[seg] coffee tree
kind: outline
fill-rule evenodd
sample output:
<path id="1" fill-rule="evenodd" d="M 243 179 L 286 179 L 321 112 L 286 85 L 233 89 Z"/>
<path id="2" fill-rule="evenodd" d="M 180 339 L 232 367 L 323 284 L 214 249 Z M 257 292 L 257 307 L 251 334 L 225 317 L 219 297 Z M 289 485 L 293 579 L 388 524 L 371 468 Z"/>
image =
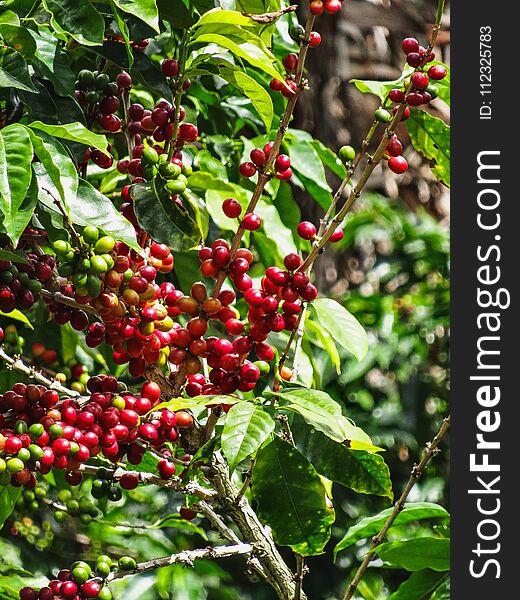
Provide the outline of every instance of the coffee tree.
<path id="1" fill-rule="evenodd" d="M 276 2 L 221 3 L 141 0 L 104 2 L 19 0 L 4 2 L 0 14 L 0 88 L 1 110 L 0 147 L 0 286 L 2 385 L 0 400 L 0 515 L 41 551 L 52 541 L 52 527 L 40 539 L 32 518 L 47 511 L 57 523 L 73 523 L 87 531 L 122 501 L 129 514 L 155 488 L 177 500 L 178 513 L 153 515 L 149 528 L 170 528 L 217 541 L 203 546 L 192 541 L 182 550 L 138 563 L 130 543 L 127 554 L 111 553 L 109 544 L 87 560 L 70 562 L 64 553 L 62 568 L 47 581 L 32 581 L 26 572 L 0 584 L 2 597 L 35 600 L 117 597 L 117 580 L 172 565 L 242 557 L 244 568 L 285 600 L 305 598 L 306 558 L 324 553 L 335 518 L 332 481 L 359 493 L 393 498 L 391 479 L 380 448 L 348 417 L 348 410 L 322 390 L 313 354 L 323 351 L 338 369 L 338 346 L 361 362 L 370 344 L 356 317 L 337 301 L 322 296 L 313 282 L 313 267 L 322 252 L 345 237 L 346 218 L 376 167 L 401 175 L 408 167 L 400 137 L 406 126 L 414 148 L 428 159 L 437 178 L 449 186 L 449 129 L 427 107 L 437 96 L 449 104 L 449 69 L 435 58 L 434 46 L 444 8 L 442 1 L 429 40 L 403 39 L 403 73 L 396 81 L 354 81 L 359 89 L 381 100 L 361 148 L 341 147 L 337 153 L 290 124 L 296 104 L 313 82 L 305 67 L 306 55 L 320 44 L 319 22 L 343 9 L 340 0 L 314 0 L 299 7 Z M 448 428 L 448 419 L 427 449 L 395 507 L 348 531 L 336 551 L 375 534 L 373 545 L 344 595 L 351 599 L 369 562 L 376 557 L 415 573 L 406 584 L 441 598 L 448 568 L 446 536 L 382 543 L 389 528 L 395 523 L 447 515 L 443 508 L 430 504 L 404 505 L 408 495 Z M 319 224 L 302 220 L 292 191 L 303 188 L 324 210 Z M 330 174 L 342 180 L 334 194 L 327 180 Z"/>

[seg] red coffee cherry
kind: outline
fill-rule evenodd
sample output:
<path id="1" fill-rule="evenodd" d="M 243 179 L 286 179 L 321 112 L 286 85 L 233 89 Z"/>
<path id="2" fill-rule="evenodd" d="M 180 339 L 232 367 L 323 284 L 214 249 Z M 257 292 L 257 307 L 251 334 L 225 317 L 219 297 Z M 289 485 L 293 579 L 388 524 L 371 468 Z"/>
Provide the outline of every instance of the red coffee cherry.
<path id="1" fill-rule="evenodd" d="M 389 156 L 396 157 L 401 155 L 403 150 L 403 148 L 402 144 L 397 137 L 394 137 L 388 142 L 386 150 L 389 155 Z"/>
<path id="2" fill-rule="evenodd" d="M 276 92 L 280 92 L 284 86 L 283 82 L 277 79 L 272 79 L 269 84 L 270 89 Z"/>
<path id="3" fill-rule="evenodd" d="M 289 169 L 291 163 L 290 160 L 289 156 L 288 156 L 284 154 L 280 154 L 276 159 L 275 164 L 275 170 L 280 173 L 285 171 Z"/>
<path id="4" fill-rule="evenodd" d="M 243 228 L 249 231 L 254 231 L 258 229 L 261 225 L 261 218 L 257 214 L 253 213 L 249 213 L 244 216 L 241 223 Z"/>
<path id="5" fill-rule="evenodd" d="M 432 80 L 436 81 L 441 80 L 445 78 L 447 74 L 447 72 L 446 68 L 442 65 L 433 65 L 435 66 L 431 66 L 428 70 L 428 77 Z"/>
<path id="6" fill-rule="evenodd" d="M 297 228 L 297 232 L 300 237 L 305 240 L 309 240 L 313 239 L 317 231 L 315 226 L 311 223 L 307 221 L 304 221 L 299 224 Z"/>
<path id="7" fill-rule="evenodd" d="M 411 53 L 418 53 L 419 51 L 419 43 L 416 38 L 409 37 L 411 38 L 405 38 L 402 43 L 402 49 L 405 54 L 408 55 Z"/>
<path id="8" fill-rule="evenodd" d="M 344 231 L 341 229 L 337 229 L 331 236 L 329 239 L 330 242 L 333 243 L 340 241 L 344 236 Z"/>
<path id="9" fill-rule="evenodd" d="M 252 162 L 258 167 L 262 167 L 265 163 L 267 158 L 263 150 L 259 148 L 254 148 L 250 153 L 250 157 Z"/>
<path id="10" fill-rule="evenodd" d="M 173 59 L 166 59 L 162 61 L 161 66 L 162 73 L 167 77 L 177 77 L 179 73 L 179 66 L 177 62 Z"/>
<path id="11" fill-rule="evenodd" d="M 198 130 L 196 126 L 192 124 L 188 123 L 182 123 L 179 127 L 179 139 L 185 142 L 196 142 L 198 135 Z"/>
<path id="12" fill-rule="evenodd" d="M 126 72 L 124 71 L 117 75 L 116 80 L 119 89 L 129 89 L 132 85 L 132 79 L 130 75 Z"/>
<path id="13" fill-rule="evenodd" d="M 389 93 L 389 99 L 393 102 L 398 104 L 403 102 L 405 98 L 405 92 L 399 89 L 392 89 Z"/>
<path id="14" fill-rule="evenodd" d="M 242 211 L 242 208 L 239 201 L 233 198 L 229 198 L 223 201 L 222 207 L 224 214 L 229 218 L 235 218 L 239 217 Z"/>
<path id="15" fill-rule="evenodd" d="M 408 168 L 408 164 L 405 158 L 401 156 L 397 156 L 395 157 L 391 157 L 388 161 L 388 165 L 391 171 L 397 174 L 401 174 L 405 172 Z"/>
<path id="16" fill-rule="evenodd" d="M 420 72 L 414 72 L 411 77 L 411 82 L 414 87 L 415 88 L 422 91 L 426 89 L 429 83 L 428 77 L 424 73 Z"/>
<path id="17" fill-rule="evenodd" d="M 402 118 L 402 122 L 403 121 L 407 120 L 410 116 L 411 112 L 410 113 L 410 108 L 407 106 L 404 111 Z M 394 115 L 395 115 L 397 111 L 400 108 L 397 106 L 395 107 L 394 107 L 392 111 Z"/>
<path id="18" fill-rule="evenodd" d="M 286 69 L 286 70 L 291 72 L 296 70 L 298 63 L 298 55 L 294 54 L 295 53 L 291 53 L 287 55 L 286 55 L 283 60 L 283 64 Z"/>
<path id="19" fill-rule="evenodd" d="M 330 14 L 334 14 L 338 12 L 342 9 L 341 8 L 342 4 L 340 0 L 326 0 L 324 4 L 325 11 Z"/>
<path id="20" fill-rule="evenodd" d="M 310 4 L 309 9 L 310 7 L 310 11 L 313 15 L 317 16 L 321 15 L 324 11 L 325 10 L 323 2 L 320 0 L 313 0 Z"/>
<path id="21" fill-rule="evenodd" d="M 422 61 L 422 59 L 419 53 L 415 52 L 412 52 L 407 55 L 407 62 L 411 67 L 415 68 L 419 67 Z"/>
<path id="22" fill-rule="evenodd" d="M 250 162 L 245 162 L 240 165 L 239 169 L 240 173 L 243 177 L 249 178 L 253 176 L 256 172 L 256 167 L 254 163 Z"/>
<path id="23" fill-rule="evenodd" d="M 292 253 L 287 255 L 286 255 L 284 259 L 284 264 L 286 268 L 290 271 L 293 271 L 299 267 L 302 261 L 300 256 L 298 254 Z"/>
<path id="24" fill-rule="evenodd" d="M 321 35 L 317 32 L 313 31 L 310 33 L 309 42 L 309 46 L 310 48 L 314 48 L 320 45 L 322 40 Z"/>

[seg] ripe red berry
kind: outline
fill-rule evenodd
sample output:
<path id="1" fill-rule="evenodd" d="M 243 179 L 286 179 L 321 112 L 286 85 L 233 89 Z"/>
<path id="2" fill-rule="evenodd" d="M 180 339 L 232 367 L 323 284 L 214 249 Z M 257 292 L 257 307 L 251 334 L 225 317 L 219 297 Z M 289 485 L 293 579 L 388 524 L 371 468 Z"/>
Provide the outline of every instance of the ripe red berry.
<path id="1" fill-rule="evenodd" d="M 342 9 L 341 8 L 342 4 L 340 0 L 326 0 L 324 4 L 325 11 L 330 14 L 334 14 L 338 12 Z"/>
<path id="2" fill-rule="evenodd" d="M 165 59 L 161 64 L 161 69 L 163 73 L 166 77 L 177 77 L 179 73 L 179 66 L 177 62 L 173 59 Z"/>
<path id="3" fill-rule="evenodd" d="M 261 225 L 261 218 L 257 214 L 253 213 L 248 213 L 243 217 L 241 224 L 243 228 L 249 231 L 254 231 L 258 229 Z"/>
<path id="4" fill-rule="evenodd" d="M 266 160 L 266 156 L 263 150 L 259 148 L 254 148 L 250 153 L 250 157 L 252 162 L 258 167 L 262 167 L 265 164 Z"/>
<path id="5" fill-rule="evenodd" d="M 407 62 L 411 67 L 415 68 L 419 67 L 422 61 L 422 59 L 419 53 L 415 52 L 412 52 L 407 55 Z"/>
<path id="6" fill-rule="evenodd" d="M 238 319 L 233 318 L 226 321 L 225 326 L 226 330 L 230 335 L 237 336 L 242 334 L 244 330 L 244 323 Z"/>
<path id="7" fill-rule="evenodd" d="M 313 0 L 310 4 L 310 11 L 313 15 L 317 16 L 321 15 L 324 11 L 324 5 L 322 1 L 320 0 Z"/>
<path id="8" fill-rule="evenodd" d="M 284 259 L 284 264 L 286 268 L 290 271 L 297 269 L 300 265 L 302 261 L 301 262 L 301 258 L 298 254 L 292 253 L 287 255 L 286 255 Z"/>
<path id="9" fill-rule="evenodd" d="M 403 102 L 405 97 L 405 93 L 401 90 L 396 88 L 397 89 L 392 89 L 389 93 L 389 98 L 392 102 L 397 103 L 401 103 Z"/>
<path id="10" fill-rule="evenodd" d="M 431 66 L 428 70 L 428 77 L 432 80 L 436 81 L 441 80 L 446 77 L 447 73 L 447 72 L 446 68 L 442 65 L 433 65 L 435 66 Z"/>
<path id="11" fill-rule="evenodd" d="M 239 217 L 242 211 L 242 208 L 239 201 L 233 198 L 229 198 L 223 201 L 222 207 L 224 214 L 229 218 L 235 218 Z"/>
<path id="12" fill-rule="evenodd" d="M 127 490 L 132 490 L 137 488 L 139 483 L 138 476 L 134 474 L 130 473 L 126 473 L 121 476 L 120 483 L 121 488 Z"/>
<path id="13" fill-rule="evenodd" d="M 196 142 L 198 135 L 198 130 L 196 126 L 192 124 L 188 123 L 182 123 L 179 127 L 179 139 L 185 142 Z"/>
<path id="14" fill-rule="evenodd" d="M 305 240 L 309 240 L 313 239 L 317 231 L 315 226 L 311 223 L 307 221 L 304 221 L 299 224 L 297 228 L 297 232 L 300 237 Z"/>
<path id="15" fill-rule="evenodd" d="M 277 79 L 272 79 L 269 84 L 270 89 L 276 92 L 280 92 L 284 86 L 283 82 Z"/>
<path id="16" fill-rule="evenodd" d="M 331 236 L 329 239 L 330 242 L 333 243 L 340 241 L 344 236 L 344 231 L 341 229 L 337 229 Z"/>
<path id="17" fill-rule="evenodd" d="M 117 75 L 116 80 L 119 89 L 129 89 L 132 85 L 132 79 L 130 75 L 126 72 L 124 71 Z"/>
<path id="18" fill-rule="evenodd" d="M 411 53 L 418 53 L 419 51 L 419 42 L 414 38 L 409 37 L 411 38 L 405 38 L 402 43 L 402 47 L 403 51 L 407 56 Z"/>
<path id="19" fill-rule="evenodd" d="M 403 148 L 402 144 L 397 137 L 394 137 L 388 142 L 386 150 L 389 155 L 389 156 L 396 157 L 401 155 L 403 150 Z"/>
<path id="20" fill-rule="evenodd" d="M 248 178 L 252 177 L 256 172 L 256 167 L 254 163 L 250 162 L 242 162 L 239 169 L 241 175 Z"/>
<path id="21" fill-rule="evenodd" d="M 402 118 L 402 121 L 404 121 L 410 117 L 411 111 L 410 113 L 410 108 L 407 106 L 404 111 Z M 394 116 L 399 108 L 397 106 L 393 108 L 393 115 L 394 113 Z"/>
<path id="22" fill-rule="evenodd" d="M 118 96 L 106 96 L 101 99 L 99 103 L 99 108 L 101 113 L 105 115 L 113 114 L 119 109 L 120 103 Z"/>
<path id="23" fill-rule="evenodd" d="M 423 96 L 421 93 L 415 92 L 410 92 L 406 97 L 407 105 L 415 107 L 419 106 L 424 103 L 423 102 Z"/>
<path id="24" fill-rule="evenodd" d="M 158 464 L 158 471 L 161 478 L 167 479 L 173 476 L 176 472 L 176 468 L 174 463 L 168 460 L 160 460 Z"/>
<path id="25" fill-rule="evenodd" d="M 314 48 L 320 45 L 322 39 L 320 34 L 317 32 L 313 31 L 310 33 L 309 42 L 309 46 L 310 48 Z"/>
<path id="26" fill-rule="evenodd" d="M 416 89 L 421 90 L 425 90 L 429 82 L 428 77 L 424 73 L 420 72 L 416 72 L 412 74 L 411 79 L 412 84 Z"/>
<path id="27" fill-rule="evenodd" d="M 285 171 L 289 168 L 291 164 L 289 156 L 288 156 L 284 154 L 280 154 L 276 159 L 275 164 L 275 170 L 280 173 Z"/>
<path id="28" fill-rule="evenodd" d="M 84 597 L 89 598 L 97 598 L 101 589 L 101 584 L 96 580 L 89 580 L 83 584 L 81 590 Z"/>
<path id="29" fill-rule="evenodd" d="M 141 389 L 141 395 L 146 398 L 150 400 L 151 402 L 155 402 L 159 400 L 161 393 L 161 389 L 159 385 L 154 382 L 149 381 L 144 383 Z"/>
<path id="30" fill-rule="evenodd" d="M 291 72 L 296 70 L 298 63 L 298 55 L 294 54 L 295 53 L 291 53 L 287 55 L 286 55 L 283 60 L 283 64 L 286 69 L 286 70 Z"/>
<path id="31" fill-rule="evenodd" d="M 405 158 L 401 156 L 397 156 L 395 157 L 391 157 L 388 161 L 388 165 L 391 171 L 397 174 L 401 174 L 405 172 L 408 168 L 408 164 Z"/>

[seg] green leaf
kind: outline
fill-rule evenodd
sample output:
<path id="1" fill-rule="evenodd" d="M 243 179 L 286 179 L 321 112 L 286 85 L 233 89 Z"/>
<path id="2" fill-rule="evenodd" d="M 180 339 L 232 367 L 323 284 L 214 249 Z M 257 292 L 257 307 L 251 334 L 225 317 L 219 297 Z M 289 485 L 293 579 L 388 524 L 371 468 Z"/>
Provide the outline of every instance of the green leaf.
<path id="1" fill-rule="evenodd" d="M 0 14 L 0 23 L 2 23 L 14 25 L 18 25 L 20 24 L 20 20 L 17 14 L 14 12 L 10 10 L 6 10 Z"/>
<path id="2" fill-rule="evenodd" d="M 10 516 L 14 509 L 16 502 L 21 494 L 22 488 L 9 485 L 5 486 L 0 486 L 0 528 L 3 526 L 7 518 Z"/>
<path id="3" fill-rule="evenodd" d="M 360 361 L 366 356 L 368 349 L 368 340 L 367 335 L 364 329 L 351 313 L 344 307 L 334 300 L 327 298 L 319 298 L 314 301 L 312 305 L 322 326 L 330 333 L 337 343 L 353 354 Z"/>
<path id="4" fill-rule="evenodd" d="M 258 451 L 252 475 L 252 496 L 258 503 L 257 513 L 260 519 L 271 527 L 275 541 L 282 546 L 289 546 L 297 552 L 305 556 L 321 554 L 330 536 L 330 529 L 335 517 L 334 510 L 327 505 L 326 492 L 319 476 L 307 459 L 288 443 L 276 436 L 273 440 Z"/>
<path id="5" fill-rule="evenodd" d="M 79 143 L 96 148 L 105 153 L 108 153 L 108 142 L 105 135 L 97 134 L 92 132 L 79 122 L 75 122 L 62 125 L 57 125 L 45 124 L 40 121 L 34 121 L 28 125 L 31 129 L 44 132 L 52 136 L 70 141 Z"/>
<path id="6" fill-rule="evenodd" d="M 359 450 L 348 449 L 331 440 L 325 435 L 311 428 L 300 419 L 296 419 L 292 426 L 293 435 L 297 447 L 310 461 L 319 473 L 328 479 L 334 481 L 359 493 L 379 495 L 393 500 L 392 486 L 389 469 L 381 455 Z"/>
<path id="7" fill-rule="evenodd" d="M 12 319 L 23 323 L 28 326 L 32 329 L 34 329 L 32 325 L 24 313 L 17 309 L 15 309 L 9 313 L 5 313 L 2 311 L 0 311 L 0 315 L 3 316 L 8 317 Z"/>
<path id="8" fill-rule="evenodd" d="M 123 11 L 141 20 L 158 32 L 159 32 L 159 16 L 157 6 L 155 0 L 113 0 L 114 4 Z"/>
<path id="9" fill-rule="evenodd" d="M 32 83 L 27 64 L 22 55 L 12 48 L 4 46 L 0 48 L 0 88 L 14 88 L 29 92 L 36 92 L 36 89 Z"/>
<path id="10" fill-rule="evenodd" d="M 288 147 L 288 151 L 291 161 L 291 167 L 296 171 L 312 181 L 323 190 L 330 192 L 331 190 L 326 178 L 322 161 L 313 144 L 314 140 L 311 135 L 304 131 L 298 130 L 289 130 L 284 138 L 284 142 Z"/>
<path id="11" fill-rule="evenodd" d="M 210 24 L 219 26 L 229 24 L 250 27 L 258 27 L 258 25 L 250 18 L 237 11 L 229 10 L 224 10 L 221 8 L 215 8 L 202 15 L 198 22 L 194 24 L 193 29 Z"/>
<path id="12" fill-rule="evenodd" d="M 304 337 L 313 342 L 312 343 L 321 347 L 326 351 L 336 369 L 336 373 L 340 376 L 341 370 L 341 363 L 339 354 L 333 338 L 326 330 L 310 319 L 307 319 L 305 324 Z"/>
<path id="13" fill-rule="evenodd" d="M 103 17 L 88 0 L 43 0 L 43 5 L 47 11 L 51 13 L 51 26 L 59 33 L 64 33 L 68 34 L 81 44 L 89 46 L 102 44 L 105 30 L 105 25 Z"/>
<path id="14" fill-rule="evenodd" d="M 272 432 L 275 426 L 275 422 L 263 407 L 249 402 L 242 401 L 234 405 L 228 413 L 225 420 L 221 440 L 222 450 L 228 462 L 231 472 L 245 458 L 254 454 Z"/>
<path id="15" fill-rule="evenodd" d="M 122 17 L 118 8 L 113 0 L 109 0 L 112 12 L 113 15 L 124 43 L 128 62 L 128 68 L 132 67 L 134 63 L 134 57 L 132 48 L 130 42 L 129 29 L 127 24 Z"/>
<path id="16" fill-rule="evenodd" d="M 449 600 L 452 598 L 451 593 L 451 583 L 449 578 L 437 588 L 431 596 L 429 600 Z"/>
<path id="17" fill-rule="evenodd" d="M 252 103 L 265 125 L 268 132 L 271 128 L 274 112 L 273 104 L 270 96 L 263 86 L 258 83 L 251 77 L 242 71 L 235 68 L 222 67 L 218 70 L 223 78 L 242 92 L 246 96 L 250 99 Z"/>
<path id="18" fill-rule="evenodd" d="M 36 45 L 34 40 L 29 32 L 26 28 L 11 24 L 1 23 L 0 26 L 0 34 L 3 38 L 6 45 L 11 47 L 20 53 L 25 58 L 33 58 L 36 49 Z"/>
<path id="19" fill-rule="evenodd" d="M 415 600 L 423 598 L 436 589 L 439 585 L 445 579 L 446 575 L 429 569 L 413 572 L 407 580 L 402 583 L 396 591 L 392 593 L 388 600 Z"/>
<path id="20" fill-rule="evenodd" d="M 134 200 L 134 208 L 140 227 L 151 235 L 157 242 L 166 244 L 178 252 L 186 252 L 200 243 L 201 233 L 196 223 L 189 215 L 187 211 L 171 200 L 168 194 L 158 193 L 155 184 L 138 184 L 132 187 L 132 196 Z"/>
<path id="21" fill-rule="evenodd" d="M 41 194 L 41 200 L 48 206 L 56 210 L 52 196 L 63 201 L 63 206 L 67 209 L 69 200 L 76 195 L 78 186 L 78 174 L 74 164 L 62 144 L 52 136 L 42 132 L 35 133 L 31 129 L 27 129 L 31 139 L 34 151 L 40 162 L 32 166 L 39 180 L 39 185 Z"/>
<path id="22" fill-rule="evenodd" d="M 25 256 L 21 254 L 4 249 L 0 249 L 0 260 L 5 260 L 17 263 L 24 264 L 29 264 Z"/>
<path id="23" fill-rule="evenodd" d="M 256 36 L 251 36 L 251 41 L 240 41 L 236 42 L 228 37 L 215 33 L 198 34 L 194 39 L 192 44 L 216 44 L 231 51 L 235 56 L 244 60 L 253 66 L 263 71 L 272 77 L 277 79 L 281 79 L 281 75 L 273 66 L 273 62 L 272 58 L 259 48 L 260 44 L 256 42 L 261 39 Z"/>
<path id="24" fill-rule="evenodd" d="M 102 194 L 87 181 L 80 180 L 76 197 L 68 200 L 69 211 L 69 215 L 73 222 L 82 226 L 93 225 L 99 228 L 105 233 L 111 235 L 115 239 L 123 242 L 135 250 L 140 251 L 140 247 L 137 242 L 134 227 L 129 221 L 125 219 L 108 198 Z"/>
<path id="25" fill-rule="evenodd" d="M 382 102 L 385 101 L 389 91 L 397 87 L 402 87 L 403 81 L 408 75 L 407 71 L 406 74 L 396 80 L 390 81 L 383 81 L 363 80 L 353 79 L 349 81 L 361 92 L 373 94 L 379 97 Z"/>
<path id="26" fill-rule="evenodd" d="M 276 396 L 290 402 L 282 408 L 299 414 L 311 425 L 332 439 L 354 449 L 376 451 L 381 449 L 373 446 L 369 436 L 361 429 L 353 425 L 342 413 L 341 406 L 325 392 L 319 390 L 303 388 L 287 388 L 280 392 L 264 392 L 265 397 Z"/>
<path id="27" fill-rule="evenodd" d="M 450 540 L 445 538 L 427 537 L 422 537 L 404 541 L 386 542 L 374 549 L 374 551 L 380 558 L 392 566 L 403 568 L 409 571 L 418 571 L 427 568 L 437 571 L 448 571 L 450 568 Z"/>
<path id="28" fill-rule="evenodd" d="M 215 395 L 213 396 L 198 396 L 190 398 L 184 398 L 182 397 L 174 398 L 169 401 L 161 403 L 153 408 L 150 412 L 152 412 L 166 408 L 175 411 L 186 409 L 191 409 L 222 404 L 231 405 L 242 401 L 236 397 L 221 395 Z"/>
<path id="29" fill-rule="evenodd" d="M 177 512 L 166 516 L 155 522 L 152 527 L 156 529 L 162 529 L 168 527 L 174 528 L 180 531 L 197 534 L 207 541 L 208 539 L 206 532 L 192 522 L 182 518 Z"/>
<path id="30" fill-rule="evenodd" d="M 344 164 L 335 153 L 331 149 L 324 145 L 321 141 L 315 139 L 312 141 L 312 145 L 322 161 L 335 175 L 341 179 L 345 178 L 346 172 L 346 168 Z"/>
<path id="31" fill-rule="evenodd" d="M 5 231 L 15 246 L 21 233 L 17 221 L 17 214 L 20 209 L 28 191 L 32 176 L 31 164 L 33 155 L 31 140 L 29 134 L 23 126 L 18 124 L 12 124 L 0 130 L 0 213 Z"/>
<path id="32" fill-rule="evenodd" d="M 41 28 L 38 32 L 28 29 L 27 32 L 34 38 L 36 45 L 36 51 L 32 63 L 36 70 L 43 76 L 51 81 L 57 94 L 64 96 L 69 96 L 75 98 L 74 93 L 74 85 L 75 77 L 68 63 L 66 55 L 61 49 L 56 38 L 48 28 Z"/>
<path id="33" fill-rule="evenodd" d="M 450 127 L 440 119 L 422 110 L 413 110 L 408 121 L 408 130 L 413 147 L 428 159 L 433 161 L 432 170 L 437 179 L 449 187 L 450 185 Z"/>
<path id="34" fill-rule="evenodd" d="M 355 525 L 350 528 L 336 546 L 334 551 L 337 553 L 351 546 L 360 540 L 371 537 L 376 534 L 382 527 L 392 512 L 394 508 L 389 508 L 375 515 L 363 518 Z M 430 518 L 445 518 L 450 516 L 447 510 L 437 504 L 425 502 L 414 503 L 406 504 L 404 508 L 398 515 L 392 527 L 403 525 L 412 521 L 420 520 Z"/>

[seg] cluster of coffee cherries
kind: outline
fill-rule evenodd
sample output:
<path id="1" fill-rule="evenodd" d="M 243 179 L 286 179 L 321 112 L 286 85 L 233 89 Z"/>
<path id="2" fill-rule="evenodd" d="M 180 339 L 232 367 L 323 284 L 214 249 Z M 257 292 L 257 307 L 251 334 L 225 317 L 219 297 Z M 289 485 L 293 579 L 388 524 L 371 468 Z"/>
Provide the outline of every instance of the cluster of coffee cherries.
<path id="1" fill-rule="evenodd" d="M 342 6 L 342 0 L 313 0 L 310 4 L 310 11 L 313 15 L 318 16 L 325 12 L 330 14 L 334 14 L 340 11 Z"/>
<path id="2" fill-rule="evenodd" d="M 186 175 L 191 173 L 186 167 L 183 167 L 182 160 L 175 155 L 170 162 L 168 156 L 160 146 L 153 147 L 141 145 L 137 145 L 132 152 L 132 159 L 123 159 L 118 162 L 118 170 L 122 173 L 128 173 L 134 177 L 143 180 L 150 180 L 155 178 L 159 175 L 161 179 L 161 184 L 171 195 L 176 197 L 187 189 L 187 179 Z M 139 183 L 136 178 L 133 183 Z"/>
<path id="3" fill-rule="evenodd" d="M 249 178 L 253 176 L 258 172 L 263 172 L 267 161 L 275 142 L 267 142 L 263 148 L 253 148 L 250 153 L 250 157 L 251 161 L 244 162 L 240 164 L 240 174 L 245 177 Z M 278 154 L 275 159 L 274 166 L 274 170 L 277 178 L 281 180 L 289 180 L 292 176 L 292 172 L 290 158 L 285 154 Z"/>
<path id="4" fill-rule="evenodd" d="M 9 313 L 16 309 L 26 310 L 31 309 L 38 299 L 43 283 L 49 280 L 53 275 L 55 261 L 53 257 L 46 255 L 38 256 L 29 252 L 26 256 L 26 262 L 19 262 L 15 263 L 8 260 L 0 260 L 0 312 Z"/>
<path id="5" fill-rule="evenodd" d="M 129 464 L 139 464 L 148 447 L 159 448 L 167 442 L 175 442 L 178 437 L 177 427 L 192 425 L 192 416 L 182 411 L 179 415 L 166 409 L 150 413 L 159 400 L 160 390 L 158 385 L 151 382 L 144 383 L 138 396 L 125 391 L 118 392 L 119 385 L 115 377 L 102 375 L 90 378 L 87 386 L 90 396 L 82 400 L 68 398 L 60 399 L 56 390 L 46 388 L 40 385 L 17 383 L 0 397 L 0 484 L 22 486 L 32 489 L 36 483 L 34 472 L 47 473 L 53 468 L 67 470 L 66 477 L 69 484 L 78 485 L 83 479 L 78 467 L 90 458 L 99 454 L 114 462 L 118 462 L 126 456 Z M 171 476 L 176 469 L 159 467 L 160 476 Z"/>
<path id="6" fill-rule="evenodd" d="M 172 139 L 174 132 L 174 123 L 177 111 L 175 106 L 166 100 L 162 99 L 157 102 L 152 110 L 145 109 L 141 104 L 137 103 L 132 104 L 129 108 L 128 115 L 130 120 L 127 124 L 127 132 L 132 136 L 138 136 L 135 143 L 139 145 L 143 136 L 150 136 L 155 142 L 160 143 Z M 180 148 L 186 143 L 191 143 L 197 140 L 198 134 L 198 130 L 196 126 L 190 123 L 182 123 L 186 114 L 185 110 L 181 105 L 178 112 L 179 127 L 178 125 L 176 148 Z M 129 169 L 130 174 L 133 174 L 131 169 Z"/>
<path id="7" fill-rule="evenodd" d="M 4 350 L 11 356 L 20 355 L 23 353 L 25 342 L 25 338 L 19 334 L 17 327 L 13 324 L 9 324 L 4 328 L 0 327 L 0 341 L 3 345 Z"/>
<path id="8" fill-rule="evenodd" d="M 116 563 L 109 555 L 99 555 L 93 567 L 84 561 L 77 561 L 73 563 L 70 569 L 61 569 L 55 579 L 50 580 L 47 585 L 38 589 L 28 586 L 21 589 L 19 593 L 20 600 L 85 600 L 89 599 L 112 600 L 113 596 L 105 581 L 112 572 L 118 571 L 131 572 L 137 568 L 136 560 L 129 556 L 122 556 Z"/>

